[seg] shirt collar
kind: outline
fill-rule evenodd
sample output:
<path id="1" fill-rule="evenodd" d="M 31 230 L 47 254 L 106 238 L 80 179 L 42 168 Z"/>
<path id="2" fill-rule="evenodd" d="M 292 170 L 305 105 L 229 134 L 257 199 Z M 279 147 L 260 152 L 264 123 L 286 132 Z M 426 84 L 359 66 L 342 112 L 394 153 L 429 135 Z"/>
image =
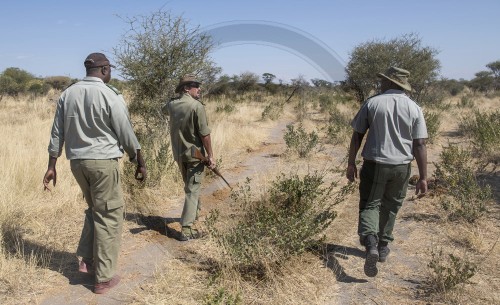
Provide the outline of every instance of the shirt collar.
<path id="1" fill-rule="evenodd" d="M 383 94 L 404 94 L 406 93 L 402 90 L 394 89 L 390 89 L 386 90 Z"/>
<path id="2" fill-rule="evenodd" d="M 97 77 L 95 77 L 87 76 L 83 78 L 83 81 L 87 81 L 98 82 L 104 83 L 103 80 Z"/>

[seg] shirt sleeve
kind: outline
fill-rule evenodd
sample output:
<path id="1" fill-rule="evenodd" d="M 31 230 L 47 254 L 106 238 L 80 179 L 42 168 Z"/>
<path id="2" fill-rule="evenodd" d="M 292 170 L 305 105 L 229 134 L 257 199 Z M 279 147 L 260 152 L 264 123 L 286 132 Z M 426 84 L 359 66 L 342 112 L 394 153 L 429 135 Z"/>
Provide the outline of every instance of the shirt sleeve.
<path id="1" fill-rule="evenodd" d="M 131 160 L 135 160 L 136 156 L 136 150 L 140 149 L 141 147 L 137 139 L 133 129 L 125 103 L 121 95 L 117 95 L 118 100 L 112 105 L 111 114 L 111 125 L 115 132 L 120 144 L 127 153 Z"/>
<path id="2" fill-rule="evenodd" d="M 365 103 L 355 116 L 351 123 L 351 127 L 357 132 L 363 134 L 365 134 L 369 127 L 368 116 L 368 103 Z"/>
<path id="3" fill-rule="evenodd" d="M 197 122 L 199 134 L 202 136 L 206 136 L 210 134 L 211 132 L 210 128 L 208 127 L 208 123 L 206 113 L 204 106 L 200 103 L 198 103 L 196 114 L 197 116 Z"/>
<path id="4" fill-rule="evenodd" d="M 51 135 L 49 144 L 48 148 L 48 152 L 50 156 L 57 158 L 61 156 L 64 143 L 64 100 L 62 96 L 58 102 L 51 131 Z"/>
<path id="5" fill-rule="evenodd" d="M 424 139 L 428 138 L 428 134 L 426 126 L 426 123 L 421 109 L 419 106 L 418 111 L 418 113 L 417 118 L 414 123 L 412 130 L 412 138 L 415 139 Z"/>

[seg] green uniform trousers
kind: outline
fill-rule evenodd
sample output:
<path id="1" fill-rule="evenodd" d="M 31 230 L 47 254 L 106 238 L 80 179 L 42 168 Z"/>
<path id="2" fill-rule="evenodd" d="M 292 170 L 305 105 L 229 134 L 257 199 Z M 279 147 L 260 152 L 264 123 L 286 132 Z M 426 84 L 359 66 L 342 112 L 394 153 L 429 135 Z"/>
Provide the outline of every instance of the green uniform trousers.
<path id="1" fill-rule="evenodd" d="M 185 200 L 181 218 L 181 225 L 184 227 L 191 227 L 196 219 L 198 218 L 198 214 L 201 209 L 201 203 L 199 197 L 204 168 L 205 167 L 203 163 L 199 162 L 194 163 L 178 162 L 178 165 L 184 182 Z"/>
<path id="2" fill-rule="evenodd" d="M 89 207 L 85 212 L 85 219 L 76 255 L 94 262 L 97 283 L 108 281 L 112 279 L 116 271 L 121 240 L 122 228 L 124 217 L 124 206 L 123 195 L 121 187 L 118 161 L 114 159 L 107 160 L 71 160 L 71 170 L 83 193 L 85 199 Z"/>
<path id="3" fill-rule="evenodd" d="M 392 232 L 394 227 L 396 216 L 405 198 L 409 179 L 411 172 L 411 164 L 393 165 L 376 163 L 372 161 L 365 160 L 360 171 L 360 181 L 359 190 L 360 194 L 358 234 L 360 235 L 360 240 L 363 241 L 365 236 L 370 235 L 378 236 L 379 241 L 390 242 L 394 240 Z"/>

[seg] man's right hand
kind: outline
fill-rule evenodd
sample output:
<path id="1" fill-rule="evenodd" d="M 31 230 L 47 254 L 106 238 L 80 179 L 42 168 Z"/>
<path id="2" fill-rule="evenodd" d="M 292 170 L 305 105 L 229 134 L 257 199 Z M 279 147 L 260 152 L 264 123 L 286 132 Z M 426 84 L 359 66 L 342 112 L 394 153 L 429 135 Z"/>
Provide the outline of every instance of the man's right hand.
<path id="1" fill-rule="evenodd" d="M 135 179 L 141 182 L 145 181 L 147 177 L 147 170 L 145 166 L 137 166 L 135 174 Z"/>
<path id="2" fill-rule="evenodd" d="M 212 156 L 209 156 L 207 159 L 206 165 L 209 169 L 213 169 L 216 168 L 217 165 L 215 160 L 214 160 Z"/>
<path id="3" fill-rule="evenodd" d="M 425 195 L 427 192 L 428 188 L 427 181 L 424 179 L 419 179 L 416 185 L 416 193 L 415 193 L 419 198 L 425 196 Z"/>
<path id="4" fill-rule="evenodd" d="M 51 190 L 49 187 L 50 182 L 52 179 L 53 183 L 54 188 L 56 186 L 57 174 L 55 167 L 53 168 L 48 168 L 44 176 L 43 180 L 44 190 L 51 191 Z"/>
<path id="5" fill-rule="evenodd" d="M 349 164 L 346 171 L 346 175 L 347 179 L 351 182 L 355 182 L 354 181 L 357 177 L 357 168 L 355 164 Z"/>

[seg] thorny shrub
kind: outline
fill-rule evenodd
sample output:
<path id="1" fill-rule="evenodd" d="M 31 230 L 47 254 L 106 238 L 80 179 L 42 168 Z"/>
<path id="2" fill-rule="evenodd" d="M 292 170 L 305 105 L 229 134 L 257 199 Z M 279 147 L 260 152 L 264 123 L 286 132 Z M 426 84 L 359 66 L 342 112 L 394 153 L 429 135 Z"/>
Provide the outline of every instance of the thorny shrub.
<path id="1" fill-rule="evenodd" d="M 312 149 L 314 149 L 318 143 L 319 138 L 316 132 L 307 133 L 303 127 L 301 123 L 296 130 L 292 124 L 287 125 L 287 130 L 284 135 L 284 140 L 287 146 L 288 150 L 295 152 L 299 155 L 300 158 L 304 158 L 308 156 Z"/>
<path id="2" fill-rule="evenodd" d="M 490 162 L 497 163 L 500 161 L 500 143 L 499 139 L 500 135 L 500 109 L 490 113 L 482 113 L 476 109 L 473 116 L 463 117 L 459 126 L 460 131 L 471 139 L 475 152 L 485 159 Z"/>
<path id="3" fill-rule="evenodd" d="M 477 265 L 469 260 L 468 259 L 459 257 L 452 254 L 444 255 L 442 248 L 437 252 L 433 250 L 431 253 L 431 259 L 427 266 L 434 272 L 431 275 L 430 285 L 432 290 L 439 293 L 444 293 L 449 291 L 459 284 L 467 283 L 470 278 L 474 276 L 477 270 Z"/>
<path id="4" fill-rule="evenodd" d="M 438 134 L 441 121 L 441 116 L 440 114 L 436 112 L 424 111 L 424 115 L 427 129 L 428 133 L 428 141 L 431 143 L 435 140 Z"/>
<path id="5" fill-rule="evenodd" d="M 333 106 L 329 113 L 330 116 L 326 128 L 326 135 L 329 142 L 333 144 L 338 144 L 340 143 L 349 142 L 349 140 L 352 130 L 350 126 L 351 118 L 346 115 L 342 113 L 334 106 Z"/>
<path id="6" fill-rule="evenodd" d="M 436 169 L 434 174 L 437 186 L 443 193 L 440 200 L 443 208 L 450 213 L 448 218 L 451 220 L 463 219 L 469 222 L 473 222 L 483 215 L 486 210 L 486 202 L 492 198 L 492 194 L 489 185 L 482 187 L 478 182 L 476 176 L 477 169 L 472 157 L 471 152 L 452 145 L 444 148 L 440 155 L 440 162 L 435 163 Z"/>
<path id="7" fill-rule="evenodd" d="M 268 191 L 260 198 L 254 198 L 249 179 L 237 191 L 233 192 L 232 197 L 241 212 L 237 215 L 232 215 L 230 228 L 220 229 L 220 216 L 218 211 L 212 211 L 206 222 L 210 234 L 222 250 L 223 256 L 221 263 L 222 267 L 237 271 L 246 278 L 265 279 L 268 272 L 274 270 L 288 259 L 316 246 L 322 241 L 321 234 L 337 216 L 333 207 L 343 201 L 348 193 L 353 193 L 354 185 L 350 184 L 340 189 L 336 194 L 332 194 L 335 182 L 325 185 L 323 182 L 324 174 L 313 173 L 301 177 L 294 175 L 287 177 L 283 174 L 274 181 Z"/>

